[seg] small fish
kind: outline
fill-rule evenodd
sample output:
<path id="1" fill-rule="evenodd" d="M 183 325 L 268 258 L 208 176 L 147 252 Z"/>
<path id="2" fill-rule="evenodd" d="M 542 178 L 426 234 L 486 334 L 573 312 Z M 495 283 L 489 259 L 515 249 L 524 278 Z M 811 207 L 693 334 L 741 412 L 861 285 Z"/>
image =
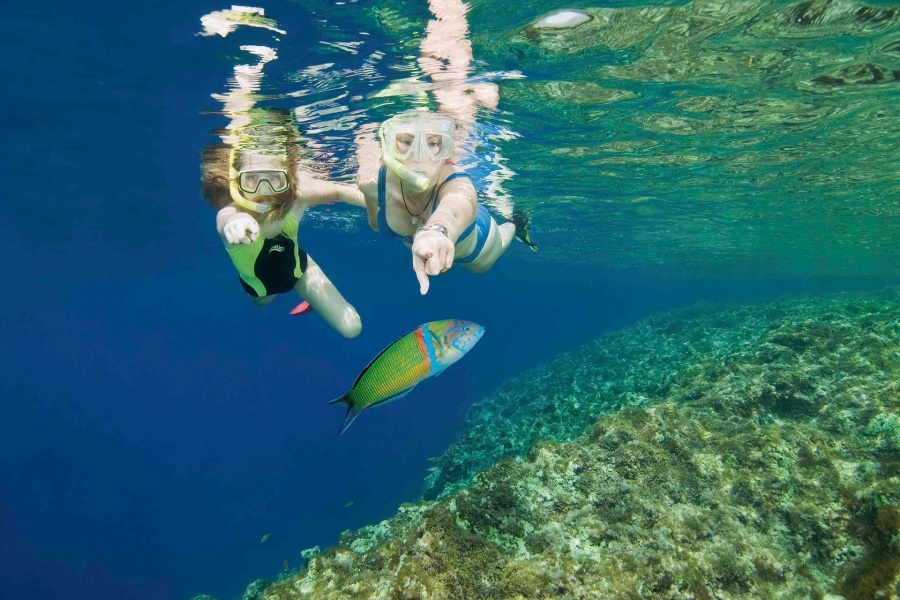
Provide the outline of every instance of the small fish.
<path id="1" fill-rule="evenodd" d="M 289 569 L 289 564 L 288 559 L 284 559 L 283 562 L 283 569 L 284 571 L 288 571 Z"/>
<path id="2" fill-rule="evenodd" d="M 350 501 L 344 504 L 345 509 L 350 507 L 355 503 L 352 501 Z"/>
<path id="3" fill-rule="evenodd" d="M 400 338 L 388 346 L 364 369 L 348 392 L 330 403 L 343 403 L 347 405 L 346 416 L 340 431 L 340 436 L 364 409 L 397 400 L 408 394 L 415 386 L 426 378 L 438 375 L 468 352 L 482 337 L 484 330 L 483 326 L 470 321 L 450 319 L 425 323 Z"/>
<path id="4" fill-rule="evenodd" d="M 260 543 L 264 543 L 268 540 L 271 535 L 271 533 L 267 533 L 263 535 L 260 541 Z"/>

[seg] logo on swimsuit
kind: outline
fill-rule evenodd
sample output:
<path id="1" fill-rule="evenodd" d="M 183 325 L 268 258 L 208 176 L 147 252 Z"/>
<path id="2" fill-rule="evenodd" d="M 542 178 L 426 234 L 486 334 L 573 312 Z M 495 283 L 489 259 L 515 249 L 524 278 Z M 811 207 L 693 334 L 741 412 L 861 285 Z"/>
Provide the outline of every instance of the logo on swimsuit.
<path id="1" fill-rule="evenodd" d="M 277 245 L 274 245 L 270 248 L 269 253 L 276 252 L 283 252 L 285 251 L 285 247 L 275 244 Z"/>

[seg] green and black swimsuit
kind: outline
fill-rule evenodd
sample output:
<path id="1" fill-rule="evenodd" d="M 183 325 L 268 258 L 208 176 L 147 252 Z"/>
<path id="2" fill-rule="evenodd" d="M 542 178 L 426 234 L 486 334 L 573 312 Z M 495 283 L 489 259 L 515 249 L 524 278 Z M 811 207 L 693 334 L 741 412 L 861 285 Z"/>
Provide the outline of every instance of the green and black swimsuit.
<path id="1" fill-rule="evenodd" d="M 299 221 L 293 213 L 289 213 L 285 218 L 281 233 L 271 239 L 260 236 L 250 244 L 241 244 L 227 251 L 239 273 L 242 286 L 249 295 L 256 297 L 290 292 L 306 270 L 308 259 L 306 253 L 299 247 L 297 240 Z"/>

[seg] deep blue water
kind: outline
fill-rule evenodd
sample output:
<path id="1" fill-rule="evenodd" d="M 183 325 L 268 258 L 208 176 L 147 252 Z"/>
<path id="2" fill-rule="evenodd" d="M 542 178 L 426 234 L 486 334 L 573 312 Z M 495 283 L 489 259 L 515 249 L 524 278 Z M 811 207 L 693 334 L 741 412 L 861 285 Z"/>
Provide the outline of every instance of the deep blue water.
<path id="1" fill-rule="evenodd" d="M 403 502 L 417 499 L 429 461 L 450 443 L 468 405 L 508 378 L 576 346 L 658 310 L 704 301 L 754 299 L 793 291 L 818 292 L 875 286 L 883 282 L 857 277 L 802 279 L 669 278 L 664 265 L 654 274 L 550 262 L 516 243 L 488 275 L 476 276 L 457 269 L 435 281 L 428 296 L 421 298 L 404 249 L 379 239 L 363 225 L 348 232 L 303 224 L 302 242 L 363 317 L 363 335 L 348 342 L 333 332 L 314 314 L 288 317 L 293 300 L 280 299 L 262 311 L 249 306 L 215 233 L 213 212 L 200 199 L 198 157 L 211 129 L 222 126 L 209 93 L 220 91 L 233 66 L 226 51 L 239 41 L 195 37 L 201 16 L 225 4 L 164 2 L 142 4 L 42 2 L 8 6 L 0 25 L 3 87 L 0 136 L 5 282 L 0 308 L 0 390 L 0 599 L 170 599 L 206 592 L 223 599 L 238 598 L 251 579 L 276 576 L 285 559 L 295 567 L 304 548 L 335 543 L 341 531 L 386 519 Z M 336 436 L 344 411 L 326 403 L 349 387 L 361 369 L 387 344 L 424 321 L 453 317 L 472 319 L 486 326 L 486 336 L 467 358 L 399 403 L 364 414 L 342 438 Z M 316 40 L 303 38 L 304 8 L 291 2 L 265 5 L 293 34 L 279 51 L 299 62 Z"/>

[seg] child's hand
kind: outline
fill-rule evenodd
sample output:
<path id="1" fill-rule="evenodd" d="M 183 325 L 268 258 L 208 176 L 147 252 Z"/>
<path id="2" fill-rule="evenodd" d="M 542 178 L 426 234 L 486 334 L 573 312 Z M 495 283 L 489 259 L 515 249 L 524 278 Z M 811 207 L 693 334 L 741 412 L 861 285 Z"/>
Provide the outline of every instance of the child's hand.
<path id="1" fill-rule="evenodd" d="M 258 223 L 253 217 L 246 213 L 238 212 L 227 221 L 223 229 L 223 234 L 227 242 L 232 245 L 249 244 L 256 240 L 259 236 L 260 231 Z"/>

